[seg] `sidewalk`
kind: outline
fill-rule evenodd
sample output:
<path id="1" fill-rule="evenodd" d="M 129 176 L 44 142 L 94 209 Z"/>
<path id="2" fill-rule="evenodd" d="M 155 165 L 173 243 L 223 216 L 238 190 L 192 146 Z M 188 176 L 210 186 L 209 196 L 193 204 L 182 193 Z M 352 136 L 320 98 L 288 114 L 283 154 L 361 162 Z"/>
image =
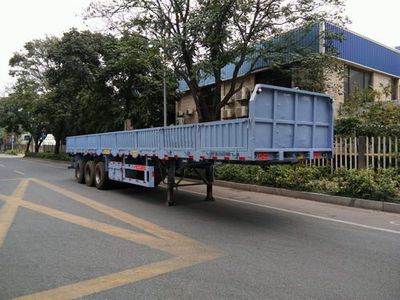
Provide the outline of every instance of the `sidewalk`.
<path id="1" fill-rule="evenodd" d="M 13 155 L 6 154 L 0 153 L 0 158 L 23 158 L 24 156 L 23 154 Z"/>

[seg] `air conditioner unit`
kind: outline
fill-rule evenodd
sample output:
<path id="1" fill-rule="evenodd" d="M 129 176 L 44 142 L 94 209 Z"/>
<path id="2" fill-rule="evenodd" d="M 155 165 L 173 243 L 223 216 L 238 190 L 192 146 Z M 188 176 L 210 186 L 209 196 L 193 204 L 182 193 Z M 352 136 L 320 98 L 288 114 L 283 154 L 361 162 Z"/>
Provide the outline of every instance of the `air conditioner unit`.
<path id="1" fill-rule="evenodd" d="M 182 117 L 184 115 L 183 111 L 178 111 L 178 115 L 177 113 L 178 117 Z"/>
<path id="2" fill-rule="evenodd" d="M 236 100 L 248 100 L 250 96 L 250 92 L 249 89 L 244 87 L 245 88 L 243 88 L 237 92 L 235 93 L 234 98 Z"/>
<path id="3" fill-rule="evenodd" d="M 247 117 L 248 115 L 248 107 L 246 106 L 239 106 L 238 108 L 237 106 L 235 113 L 236 117 L 240 118 L 241 117 Z"/>
<path id="4" fill-rule="evenodd" d="M 222 111 L 222 115 L 223 119 L 228 119 L 233 118 L 234 114 L 234 110 L 232 109 L 225 109 Z"/>
<path id="5" fill-rule="evenodd" d="M 186 114 L 190 116 L 193 115 L 194 112 L 193 109 L 187 109 L 186 112 Z"/>
<path id="6" fill-rule="evenodd" d="M 177 125 L 183 125 L 184 123 L 184 118 L 179 117 L 175 120 L 177 120 Z"/>
<path id="7" fill-rule="evenodd" d="M 232 104 L 236 101 L 235 98 L 235 94 L 228 100 L 227 104 Z"/>

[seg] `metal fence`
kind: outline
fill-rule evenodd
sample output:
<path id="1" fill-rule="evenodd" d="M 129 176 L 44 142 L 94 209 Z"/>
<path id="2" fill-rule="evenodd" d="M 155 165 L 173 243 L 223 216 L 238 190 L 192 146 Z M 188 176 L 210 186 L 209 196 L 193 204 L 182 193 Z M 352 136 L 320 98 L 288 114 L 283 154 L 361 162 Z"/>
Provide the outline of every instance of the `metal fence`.
<path id="1" fill-rule="evenodd" d="M 356 137 L 346 137 L 336 136 L 334 140 L 334 153 L 332 159 L 322 158 L 305 162 L 306 165 L 324 166 L 329 165 L 334 169 L 338 169 L 342 168 L 349 169 L 355 169 L 370 168 L 374 169 L 379 168 L 398 168 L 400 163 L 399 146 L 399 142 L 400 138 L 389 136 L 365 137 L 366 136 Z"/>

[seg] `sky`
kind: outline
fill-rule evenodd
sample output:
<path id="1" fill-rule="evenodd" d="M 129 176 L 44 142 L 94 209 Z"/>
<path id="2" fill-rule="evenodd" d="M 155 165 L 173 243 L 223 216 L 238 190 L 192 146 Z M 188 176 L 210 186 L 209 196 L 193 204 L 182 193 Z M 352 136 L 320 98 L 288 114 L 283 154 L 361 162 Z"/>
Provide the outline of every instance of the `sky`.
<path id="1" fill-rule="evenodd" d="M 87 29 L 88 27 L 84 22 L 82 16 L 85 8 L 90 4 L 91 0 L 1 0 L 0 6 L 0 96 L 4 95 L 8 88 L 12 86 L 13 80 L 8 74 L 9 69 L 8 62 L 13 53 L 22 49 L 25 42 L 35 39 L 42 38 L 53 35 L 59 36 L 64 32 L 73 27 L 80 29 Z M 348 26 L 348 28 L 358 33 L 391 47 L 400 46 L 400 28 L 398 19 L 400 10 L 400 0 L 381 0 L 377 1 L 369 0 L 347 0 L 347 15 L 353 23 Z"/>

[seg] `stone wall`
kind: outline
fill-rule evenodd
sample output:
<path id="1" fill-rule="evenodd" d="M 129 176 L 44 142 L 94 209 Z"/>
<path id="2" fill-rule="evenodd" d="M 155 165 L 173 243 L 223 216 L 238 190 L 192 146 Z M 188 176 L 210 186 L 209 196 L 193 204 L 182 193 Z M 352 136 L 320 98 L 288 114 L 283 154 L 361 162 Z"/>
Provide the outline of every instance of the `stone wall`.
<path id="1" fill-rule="evenodd" d="M 344 94 L 344 80 L 343 73 L 341 72 L 332 71 L 327 78 L 328 78 L 327 87 L 326 93 L 330 96 L 331 96 L 334 102 L 333 106 L 334 108 L 334 113 L 335 117 L 337 115 L 340 108 L 341 104 L 343 104 L 345 99 Z M 344 69 L 345 66 L 342 62 L 340 67 L 339 65 L 339 69 Z"/>
<path id="2" fill-rule="evenodd" d="M 196 110 L 196 106 L 192 96 L 189 92 L 186 92 L 182 98 L 177 102 L 176 103 L 176 117 L 179 118 L 183 118 L 185 124 L 198 123 L 198 115 Z M 192 110 L 193 113 L 191 115 L 187 114 L 188 110 Z M 183 113 L 183 117 L 179 115 L 180 112 Z"/>
<path id="3" fill-rule="evenodd" d="M 380 98 L 376 100 L 386 101 L 390 101 L 392 96 L 391 93 L 391 89 L 392 79 L 390 76 L 375 72 L 373 74 L 372 83 L 373 89 L 379 92 L 380 93 L 379 97 Z"/>

